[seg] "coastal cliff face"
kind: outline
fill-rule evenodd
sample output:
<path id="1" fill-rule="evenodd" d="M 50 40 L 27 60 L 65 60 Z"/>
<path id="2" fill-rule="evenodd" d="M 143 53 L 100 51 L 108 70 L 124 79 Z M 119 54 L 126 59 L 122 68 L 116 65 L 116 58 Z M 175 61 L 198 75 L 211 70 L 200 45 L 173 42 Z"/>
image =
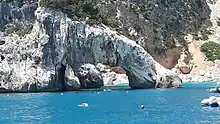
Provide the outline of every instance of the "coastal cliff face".
<path id="1" fill-rule="evenodd" d="M 135 41 L 143 47 L 154 59 L 165 67 L 171 69 L 176 65 L 179 58 L 181 54 L 182 48 L 187 45 L 183 39 L 183 36 L 190 33 L 196 32 L 209 20 L 210 10 L 205 0 L 192 0 L 194 1 L 175 0 L 117 0 L 113 2 L 109 2 L 112 0 L 105 0 L 105 4 L 95 5 L 99 8 L 101 15 L 116 15 L 115 19 L 118 20 L 118 28 L 116 30 L 127 37 Z M 172 52 L 172 54 L 169 53 Z"/>
<path id="2" fill-rule="evenodd" d="M 46 7 L 54 9 L 59 10 L 67 14 L 68 17 L 74 20 L 86 20 L 87 24 L 93 25 L 94 24 L 99 24 L 103 23 L 112 29 L 134 41 L 141 45 L 155 60 L 167 68 L 171 69 L 176 65 L 182 51 L 182 48 L 187 49 L 187 45 L 184 39 L 184 35 L 191 33 L 196 33 L 202 27 L 204 23 L 208 24 L 210 12 L 211 12 L 205 0 L 184 1 L 184 0 L 144 0 L 80 0 L 77 2 L 73 0 L 62 1 L 46 0 L 41 0 L 40 5 Z"/>
<path id="3" fill-rule="evenodd" d="M 30 91 L 65 90 L 73 90 L 81 88 L 95 88 L 103 86 L 103 80 L 100 74 L 93 65 L 88 65 L 88 63 L 93 64 L 103 63 L 108 65 L 115 66 L 117 65 L 122 67 L 126 70 L 129 80 L 130 87 L 135 88 L 148 88 L 180 86 L 181 81 L 175 74 L 159 65 L 144 49 L 133 41 L 123 36 L 120 36 L 106 27 L 93 27 L 87 26 L 81 22 L 73 21 L 66 17 L 66 15 L 60 12 L 52 11 L 39 7 L 35 12 L 37 20 L 32 29 L 32 33 L 27 35 L 23 39 L 17 40 L 16 35 L 12 37 L 5 37 L 5 44 L 1 45 L 2 49 L 2 56 L 6 57 L 1 61 L 2 83 L 2 88 L 8 89 L 14 91 Z M 75 74 L 78 78 L 73 78 Z M 11 40 L 10 38 L 16 38 Z"/>
<path id="4" fill-rule="evenodd" d="M 198 34 L 191 35 L 187 35 L 186 37 L 186 41 L 188 45 L 188 51 L 191 53 L 187 55 L 186 54 L 182 54 L 178 64 L 174 69 L 179 75 L 184 82 L 210 82 L 210 81 L 214 82 L 219 81 L 220 74 L 219 61 L 220 57 L 219 55 L 220 33 L 220 4 L 220 0 L 208 0 L 207 2 L 209 7 L 211 10 L 210 19 L 212 26 L 206 27 L 205 29 L 198 31 Z M 184 73 L 183 71 L 188 72 L 184 74 L 182 73 Z"/>
<path id="5" fill-rule="evenodd" d="M 140 45 L 158 62 L 167 68 L 171 69 L 176 65 L 183 49 L 182 48 L 187 46 L 183 36 L 190 33 L 195 33 L 205 24 L 209 21 L 211 11 L 205 0 L 186 1 L 170 0 L 122 0 L 81 0 L 77 1 L 71 0 L 41 0 L 40 2 L 37 0 L 2 0 L 1 5 L 1 25 L 2 29 L 7 29 L 9 33 L 16 32 L 20 34 L 28 32 L 28 30 L 26 30 L 19 32 L 18 29 L 25 26 L 31 28 L 31 25 L 35 20 L 34 12 L 37 7 L 37 1 L 41 6 L 63 11 L 68 17 L 76 21 L 86 21 L 90 25 L 99 24 L 103 23 L 112 29 L 132 40 L 136 41 Z"/>
<path id="6" fill-rule="evenodd" d="M 164 49 L 164 40 L 152 41 L 154 43 L 145 40 L 152 40 L 150 36 L 154 37 L 158 33 L 152 32 L 145 27 L 145 30 L 150 32 L 139 33 L 141 36 L 132 37 L 125 34 L 125 30 L 126 24 L 132 25 L 132 21 L 128 23 L 124 22 L 124 27 L 119 25 L 117 30 L 113 31 L 114 29 L 102 24 L 94 25 L 88 25 L 83 21 L 78 21 L 71 19 L 65 14 L 59 10 L 53 10 L 40 7 L 35 3 L 38 1 L 26 1 L 24 0 L 20 7 L 17 1 L 11 1 L 1 2 L 0 7 L 1 25 L 2 29 L 0 41 L 0 76 L 1 88 L 0 92 L 28 92 L 49 91 L 72 90 L 76 90 L 82 88 L 97 88 L 104 85 L 103 77 L 97 66 L 100 63 L 112 66 L 120 66 L 125 70 L 128 77 L 130 88 L 155 88 L 178 87 L 181 83 L 181 81 L 176 74 L 166 69 L 154 60 L 146 50 L 154 55 L 153 56 L 157 55 L 153 49 L 156 46 L 162 50 Z M 199 19 L 207 20 L 209 11 L 205 2 L 200 1 L 203 7 L 195 12 L 201 15 L 194 19 L 201 23 L 194 23 L 190 24 L 186 21 L 181 23 L 191 27 L 195 31 L 203 21 Z M 154 25 L 142 23 L 143 25 L 150 26 L 152 30 L 157 29 Z M 16 18 L 13 11 L 22 13 L 20 17 Z M 184 31 L 178 31 L 179 33 L 190 32 L 191 29 L 180 29 Z M 160 16 L 155 16 L 150 22 L 154 23 L 154 18 L 160 19 Z M 139 42 L 138 38 L 145 37 L 146 39 L 140 42 Z M 174 2 L 170 5 L 182 5 L 182 4 Z M 148 47 L 154 46 L 151 53 L 150 51 Z M 173 43 L 173 40 L 166 40 L 166 42 Z M 165 31 L 170 32 L 175 31 L 175 27 L 174 29 Z M 3 11 L 5 6 L 9 12 Z M 188 4 L 196 5 L 194 2 Z M 168 36 L 166 38 L 174 38 Z M 101 6 L 99 11 L 102 11 Z M 25 13 L 30 13 L 26 15 Z"/>

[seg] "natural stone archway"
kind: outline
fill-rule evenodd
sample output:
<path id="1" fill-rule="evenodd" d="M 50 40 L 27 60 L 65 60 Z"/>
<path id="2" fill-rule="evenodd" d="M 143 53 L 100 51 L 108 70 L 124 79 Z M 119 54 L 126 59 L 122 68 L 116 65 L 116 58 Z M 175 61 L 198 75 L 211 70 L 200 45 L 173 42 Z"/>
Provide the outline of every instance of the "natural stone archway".
<path id="1" fill-rule="evenodd" d="M 48 58 L 51 58 L 50 62 L 54 63 L 65 63 L 71 66 L 74 71 L 84 64 L 87 63 L 93 64 L 102 63 L 112 66 L 120 66 L 125 69 L 129 78 L 129 86 L 132 88 L 144 88 L 167 87 L 177 86 L 182 82 L 175 74 L 168 70 L 167 70 L 160 65 L 140 46 L 133 41 L 128 39 L 123 36 L 117 35 L 117 32 L 112 31 L 104 26 L 95 28 L 86 25 L 80 22 L 72 21 L 63 14 L 59 12 L 51 12 L 54 14 L 47 15 L 47 13 L 52 13 L 46 10 L 42 9 L 38 9 L 36 12 L 39 20 L 38 26 L 44 27 L 45 32 L 49 37 L 48 43 L 45 45 L 51 44 L 47 48 L 46 53 Z M 52 52 L 49 55 L 48 52 Z"/>
<path id="2" fill-rule="evenodd" d="M 84 65 L 89 63 L 95 65 L 99 63 L 112 66 L 120 66 L 125 70 L 129 78 L 129 86 L 132 88 L 141 88 L 176 87 L 180 85 L 181 81 L 177 75 L 166 69 L 159 64 L 140 46 L 133 41 L 123 36 L 119 35 L 115 32 L 104 26 L 91 27 L 81 22 L 73 21 L 64 14 L 60 12 L 48 10 L 40 7 L 35 12 L 37 20 L 33 27 L 32 32 L 21 39 L 18 35 L 16 35 L 5 37 L 5 44 L 1 45 L 1 54 L 6 57 L 0 63 L 0 92 L 26 92 L 49 91 L 72 90 L 76 90 L 82 88 L 94 88 L 103 86 L 103 80 L 99 73 L 89 71 L 88 75 L 83 76 L 80 80 L 77 76 L 77 70 L 81 68 Z"/>
<path id="3" fill-rule="evenodd" d="M 110 2 L 110 0 L 105 1 L 105 4 L 100 5 L 93 2 L 95 8 L 100 9 L 98 15 L 104 15 L 105 18 L 112 22 L 112 17 L 117 19 L 113 23 L 118 20 L 119 24 L 115 29 L 122 34 L 129 38 L 135 40 L 132 41 L 117 34 L 104 26 L 97 26 L 89 27 L 82 23 L 70 20 L 63 13 L 59 12 L 51 11 L 40 8 L 37 4 L 37 0 L 33 0 L 30 2 L 25 2 L 22 6 L 18 7 L 18 1 L 13 0 L 1 2 L 0 15 L 6 15 L 2 17 L 3 23 L 0 24 L 1 30 L 9 33 L 7 36 L 0 33 L 2 41 L 0 41 L 0 92 L 13 91 L 55 91 L 64 89 L 67 90 L 74 90 L 82 88 L 81 83 L 76 75 L 77 71 L 82 65 L 90 63 L 95 64 L 99 62 L 113 66 L 120 66 L 125 69 L 130 81 L 130 87 L 135 88 L 168 87 L 173 86 L 175 81 L 179 85 L 180 80 L 175 74 L 165 69 L 154 61 L 144 50 L 142 55 L 142 48 L 133 42 L 137 42 L 143 47 L 158 61 L 162 64 L 171 67 L 175 65 L 175 60 L 179 55 L 168 54 L 168 60 L 163 58 L 165 51 L 176 46 L 174 38 L 178 41 L 180 35 L 187 34 L 198 30 L 209 18 L 210 10 L 205 0 L 189 1 L 163 1 L 159 0 L 153 1 L 148 0 L 140 1 L 133 1 L 128 2 L 123 1 Z M 78 20 L 91 21 L 85 12 L 85 18 L 78 17 Z M 33 25 L 31 34 L 24 29 Z M 86 82 L 90 83 L 92 82 L 97 83 L 97 81 L 90 78 Z M 12 33 L 13 28 L 18 28 L 19 32 Z M 67 11 L 71 16 L 76 13 Z M 78 54 L 76 53 L 84 49 L 82 53 Z M 38 7 L 34 17 L 34 11 Z M 100 47 L 100 43 L 104 43 L 104 45 Z M 60 77 L 62 77 L 62 81 L 58 81 Z M 147 6 L 153 7 L 149 10 Z M 103 86 L 99 83 L 97 87 Z M 18 36 L 21 32 L 23 36 Z M 92 42 L 97 42 L 97 46 Z M 82 57 L 85 53 L 87 57 Z M 65 70 L 65 74 L 60 70 Z M 106 17 L 110 13 L 110 17 Z M 137 58 L 145 58 L 142 60 Z M 163 64 L 161 61 L 165 61 Z M 95 21 L 100 22 L 100 20 Z"/>

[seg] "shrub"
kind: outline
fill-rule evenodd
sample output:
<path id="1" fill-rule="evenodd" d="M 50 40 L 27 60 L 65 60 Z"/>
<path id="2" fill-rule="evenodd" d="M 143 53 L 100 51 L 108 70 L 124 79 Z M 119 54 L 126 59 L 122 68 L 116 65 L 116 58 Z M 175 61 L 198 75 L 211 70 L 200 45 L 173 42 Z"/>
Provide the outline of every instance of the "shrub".
<path id="1" fill-rule="evenodd" d="M 31 33 L 31 31 L 33 27 L 31 26 L 30 27 L 24 28 L 22 28 L 14 27 L 6 30 L 6 34 L 10 34 L 14 33 L 19 35 L 20 36 L 25 36 L 23 35 Z"/>
<path id="2" fill-rule="evenodd" d="M 102 23 L 106 25 L 110 26 L 114 28 L 118 27 L 119 23 L 117 18 L 113 16 L 108 17 L 106 16 L 104 17 L 102 17 Z"/>
<path id="3" fill-rule="evenodd" d="M 214 61 L 218 59 L 220 59 L 220 44 L 213 42 L 209 41 L 211 42 L 204 43 L 200 48 L 200 50 L 204 53 L 208 60 Z"/>
<path id="4" fill-rule="evenodd" d="M 17 30 L 15 33 L 19 35 L 19 36 L 23 36 L 27 34 L 31 33 L 32 27 L 31 25 L 30 27 L 29 27 L 22 29 Z"/>
<path id="5" fill-rule="evenodd" d="M 54 8 L 55 6 L 55 2 L 54 4 L 52 0 L 41 0 L 39 4 L 41 6 L 47 8 Z"/>
<path id="6" fill-rule="evenodd" d="M 94 19 L 96 19 L 98 15 L 98 9 L 93 6 L 92 2 L 91 2 L 88 0 L 41 0 L 39 4 L 41 6 L 47 8 L 56 9 L 61 11 L 66 14 L 70 18 L 75 19 L 74 16 L 75 16 L 79 19 L 83 18 L 84 20 L 87 17 Z"/>
<path id="7" fill-rule="evenodd" d="M 18 7 L 21 8 L 23 6 L 24 2 L 24 0 L 17 0 Z"/>
<path id="8" fill-rule="evenodd" d="M 61 11 L 66 14 L 67 14 L 68 17 L 75 20 L 85 20 L 88 16 L 88 20 L 86 20 L 86 23 L 91 25 L 103 23 L 104 24 L 113 27 L 117 27 L 118 25 L 118 20 L 113 16 L 103 16 L 99 14 L 99 10 L 94 6 L 94 2 L 90 0 L 41 0 L 39 4 L 40 6 L 53 9 L 57 9 Z"/>

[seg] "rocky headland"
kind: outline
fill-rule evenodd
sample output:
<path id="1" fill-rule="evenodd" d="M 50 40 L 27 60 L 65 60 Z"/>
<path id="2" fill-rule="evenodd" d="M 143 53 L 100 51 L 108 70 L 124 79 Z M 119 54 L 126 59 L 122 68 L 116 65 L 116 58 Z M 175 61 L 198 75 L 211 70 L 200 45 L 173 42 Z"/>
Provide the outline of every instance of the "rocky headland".
<path id="1" fill-rule="evenodd" d="M 147 88 L 163 88 L 176 87 L 180 86 L 182 81 L 177 74 L 169 69 L 177 67 L 182 56 L 189 52 L 186 40 L 183 40 L 187 34 L 198 32 L 201 28 L 209 27 L 210 17 L 211 12 L 208 5 L 205 0 L 187 1 L 148 1 L 144 0 L 140 2 L 131 0 L 127 1 L 113 1 L 109 0 L 101 1 L 97 0 L 93 1 L 88 0 L 76 2 L 65 3 L 66 1 L 55 1 L 55 4 L 49 0 L 23 0 L 19 1 L 11 0 L 0 0 L 0 25 L 1 29 L 0 36 L 0 92 L 30 92 L 53 91 L 67 91 L 92 88 L 99 88 L 105 85 L 114 85 L 128 83 L 130 87 L 134 89 Z M 190 73 L 191 69 L 187 72 L 186 68 L 186 73 Z"/>

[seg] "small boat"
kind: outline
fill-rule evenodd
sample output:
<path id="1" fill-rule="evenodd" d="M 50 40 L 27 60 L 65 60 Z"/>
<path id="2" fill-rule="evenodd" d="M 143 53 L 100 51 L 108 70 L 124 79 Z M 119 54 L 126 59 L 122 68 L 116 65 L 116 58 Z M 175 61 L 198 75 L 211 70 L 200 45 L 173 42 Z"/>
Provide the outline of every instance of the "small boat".
<path id="1" fill-rule="evenodd" d="M 77 106 L 85 107 L 88 107 L 88 103 L 81 103 L 81 104 Z"/>
<path id="2" fill-rule="evenodd" d="M 214 93 L 220 93 L 220 82 L 216 82 L 216 87 L 214 88 L 209 89 L 209 92 Z"/>
<path id="3" fill-rule="evenodd" d="M 219 93 L 219 91 L 220 91 L 218 87 L 214 88 L 209 89 L 209 92 L 212 93 Z"/>
<path id="4" fill-rule="evenodd" d="M 212 97 L 210 97 L 207 99 L 203 99 L 201 102 L 201 104 L 203 107 L 208 106 L 214 107 L 218 107 L 220 102 L 220 97 L 210 96 Z"/>
<path id="5" fill-rule="evenodd" d="M 202 107 L 209 106 L 209 99 L 204 99 L 201 101 L 201 105 L 204 106 Z"/>

